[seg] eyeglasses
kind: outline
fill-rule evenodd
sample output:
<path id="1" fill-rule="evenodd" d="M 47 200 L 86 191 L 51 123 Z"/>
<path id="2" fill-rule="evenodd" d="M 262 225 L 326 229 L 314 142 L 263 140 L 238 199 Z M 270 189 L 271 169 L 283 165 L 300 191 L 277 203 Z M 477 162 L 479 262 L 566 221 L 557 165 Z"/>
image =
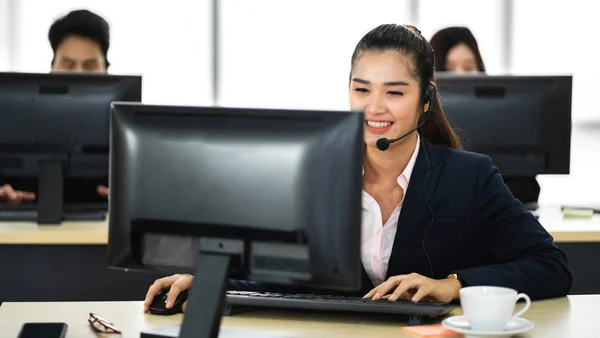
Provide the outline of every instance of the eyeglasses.
<path id="1" fill-rule="evenodd" d="M 88 321 L 93 330 L 98 333 L 105 334 L 121 334 L 121 331 L 116 328 L 113 323 L 91 312 L 89 315 Z"/>

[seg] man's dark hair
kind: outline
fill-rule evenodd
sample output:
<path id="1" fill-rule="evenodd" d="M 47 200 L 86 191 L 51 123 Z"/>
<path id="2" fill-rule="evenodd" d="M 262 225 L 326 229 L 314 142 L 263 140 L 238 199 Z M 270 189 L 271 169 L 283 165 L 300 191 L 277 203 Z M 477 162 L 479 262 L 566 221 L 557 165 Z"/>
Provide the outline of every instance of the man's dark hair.
<path id="1" fill-rule="evenodd" d="M 110 28 L 108 22 L 100 16 L 88 10 L 74 10 L 54 22 L 50 27 L 48 37 L 49 41 L 54 53 L 52 64 L 58 47 L 68 36 L 76 36 L 86 38 L 98 43 L 100 46 L 105 59 L 105 65 L 108 69 L 109 63 L 107 57 L 110 41 Z"/>

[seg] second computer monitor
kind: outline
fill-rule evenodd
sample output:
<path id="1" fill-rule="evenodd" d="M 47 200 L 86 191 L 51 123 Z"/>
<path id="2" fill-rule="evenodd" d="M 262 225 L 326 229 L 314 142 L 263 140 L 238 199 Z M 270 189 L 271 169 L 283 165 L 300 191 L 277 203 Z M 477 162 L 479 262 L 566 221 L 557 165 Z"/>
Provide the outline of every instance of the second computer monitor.
<path id="1" fill-rule="evenodd" d="M 362 173 L 364 114 L 359 112 L 307 111 L 203 107 L 175 107 L 120 103 L 113 104 L 111 124 L 111 190 L 109 224 L 108 260 L 110 266 L 131 269 L 156 269 L 172 267 L 189 272 L 199 252 L 232 256 L 230 277 L 338 289 L 357 290 L 361 283 L 360 244 Z"/>
<path id="2" fill-rule="evenodd" d="M 87 181 L 97 182 L 108 181 L 108 160 L 110 104 L 114 101 L 141 101 L 142 76 L 66 73 L 0 73 L 0 174 L 9 182 L 23 182 L 28 186 L 37 187 L 37 211 L 33 217 L 41 224 L 59 224 L 65 217 L 64 204 L 72 201 L 63 201 L 66 182 L 72 179 L 77 181 L 73 190 L 80 191 Z M 96 184 L 87 187 L 86 195 L 97 196 Z M 85 207 L 89 201 L 76 201 Z M 16 213 L 14 217 L 21 219 L 21 215 Z"/>
<path id="3" fill-rule="evenodd" d="M 539 174 L 568 174 L 570 165 L 571 109 L 572 76 L 512 76 L 458 75 L 439 72 L 436 76 L 442 105 L 449 120 L 458 133 L 465 148 L 469 150 L 490 155 L 503 175 L 509 177 L 533 177 Z"/>

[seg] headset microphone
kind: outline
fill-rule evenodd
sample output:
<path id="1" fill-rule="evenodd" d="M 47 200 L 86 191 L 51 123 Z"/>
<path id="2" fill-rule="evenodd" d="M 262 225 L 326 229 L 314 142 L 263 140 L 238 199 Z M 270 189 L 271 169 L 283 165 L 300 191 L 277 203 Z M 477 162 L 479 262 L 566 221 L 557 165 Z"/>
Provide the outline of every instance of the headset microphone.
<path id="1" fill-rule="evenodd" d="M 432 112 L 434 100 L 435 100 L 436 90 L 435 86 L 429 86 L 426 93 L 425 97 L 428 99 L 425 101 L 430 103 L 428 109 L 425 113 L 426 115 L 422 121 L 418 124 L 416 128 L 415 128 L 398 138 L 394 139 L 381 138 L 377 140 L 376 145 L 379 150 L 384 151 L 389 148 L 390 144 L 398 141 L 408 136 L 421 127 L 426 120 Z"/>
<path id="2" fill-rule="evenodd" d="M 386 138 L 381 138 L 377 140 L 376 145 L 379 150 L 384 151 L 388 149 L 390 144 L 400 140 L 406 137 L 411 134 L 419 128 L 420 128 L 425 121 L 429 113 L 427 112 L 428 114 L 418 126 L 407 133 L 398 138 L 390 140 Z"/>

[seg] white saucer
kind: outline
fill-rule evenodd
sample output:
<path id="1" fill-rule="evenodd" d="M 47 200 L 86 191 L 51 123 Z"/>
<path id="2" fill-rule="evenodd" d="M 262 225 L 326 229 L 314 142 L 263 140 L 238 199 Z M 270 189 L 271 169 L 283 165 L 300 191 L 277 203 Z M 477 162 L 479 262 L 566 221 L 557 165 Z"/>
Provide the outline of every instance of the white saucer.
<path id="1" fill-rule="evenodd" d="M 442 321 L 442 325 L 446 328 L 453 331 L 464 334 L 468 337 L 479 337 L 502 336 L 509 336 L 526 332 L 534 328 L 535 324 L 527 319 L 521 318 L 511 319 L 504 329 L 500 331 L 478 331 L 472 330 L 465 316 L 452 316 L 454 317 L 447 318 Z"/>

